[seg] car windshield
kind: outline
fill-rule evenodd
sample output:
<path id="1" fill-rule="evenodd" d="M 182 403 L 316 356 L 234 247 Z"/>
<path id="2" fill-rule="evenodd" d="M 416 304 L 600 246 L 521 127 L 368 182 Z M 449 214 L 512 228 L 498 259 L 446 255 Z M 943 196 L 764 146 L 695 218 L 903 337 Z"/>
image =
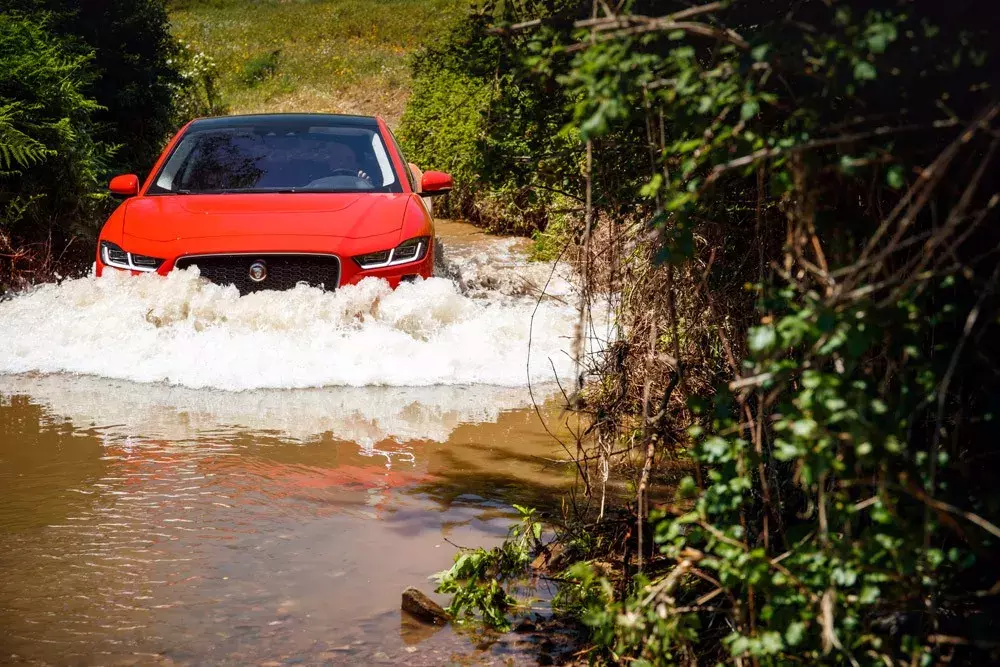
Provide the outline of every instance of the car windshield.
<path id="1" fill-rule="evenodd" d="M 397 192 L 401 189 L 384 144 L 377 128 L 352 125 L 319 124 L 313 119 L 309 121 L 288 121 L 226 127 L 192 128 L 179 141 L 157 176 L 148 194 L 266 193 L 276 192 Z"/>

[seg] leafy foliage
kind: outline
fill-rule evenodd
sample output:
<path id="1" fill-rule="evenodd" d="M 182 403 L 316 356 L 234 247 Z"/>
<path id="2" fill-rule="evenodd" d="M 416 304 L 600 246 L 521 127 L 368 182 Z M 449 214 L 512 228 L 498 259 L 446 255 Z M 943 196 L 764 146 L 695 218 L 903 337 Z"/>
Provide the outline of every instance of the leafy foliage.
<path id="1" fill-rule="evenodd" d="M 256 55 L 248 60 L 245 64 L 240 78 L 243 84 L 248 87 L 254 87 L 266 80 L 274 76 L 278 70 L 281 51 L 278 48 L 269 52 Z"/>
<path id="2" fill-rule="evenodd" d="M 101 108 L 85 91 L 92 80 L 88 55 L 67 55 L 67 42 L 49 32 L 47 24 L 16 15 L 4 14 L 0 16 L 0 101 L 0 162 L 0 229 L 50 220 L 65 212 L 74 211 L 85 215 L 100 206 L 99 183 L 114 148 L 92 139 L 96 124 L 92 116 Z"/>
<path id="3" fill-rule="evenodd" d="M 54 152 L 36 139 L 32 138 L 17 127 L 17 123 L 23 115 L 20 110 L 21 104 L 17 103 L 9 103 L 0 108 L 0 164 L 5 170 L 25 168 L 41 161 Z"/>
<path id="4" fill-rule="evenodd" d="M 520 56 L 542 76 L 558 82 L 569 135 L 589 143 L 595 162 L 585 177 L 595 192 L 589 218 L 608 228 L 611 239 L 627 235 L 622 219 L 640 221 L 618 271 L 645 271 L 646 287 L 621 301 L 619 338 L 600 371 L 602 392 L 663 397 L 661 413 L 637 429 L 630 425 L 657 411 L 649 399 L 593 406 L 596 437 L 644 438 L 648 467 L 686 434 L 694 471 L 679 485 L 679 499 L 647 519 L 640 508 L 636 539 L 650 533 L 656 549 L 632 541 L 624 550 L 654 562 L 609 606 L 606 583 L 584 564 L 572 569 L 566 607 L 590 625 L 602 658 L 645 664 L 729 661 L 739 664 L 984 664 L 995 661 L 1000 499 L 991 475 L 1000 391 L 997 350 L 988 343 L 998 335 L 997 135 L 996 66 L 989 39 L 997 19 L 983 3 L 892 2 L 716 3 L 693 8 L 682 3 L 633 3 L 619 16 L 589 2 L 570 22 L 543 20 Z M 637 349 L 651 360 L 637 372 L 614 360 Z"/>
<path id="5" fill-rule="evenodd" d="M 95 113 L 95 140 L 121 145 L 115 161 L 122 172 L 146 172 L 161 149 L 164 137 L 176 128 L 174 89 L 181 82 L 177 69 L 171 61 L 176 51 L 176 42 L 170 33 L 164 0 L 8 0 L 5 5 L 28 16 L 45 17 L 50 31 L 63 37 L 67 51 L 89 55 L 91 76 L 87 92 L 102 108 Z"/>
<path id="6" fill-rule="evenodd" d="M 205 53 L 197 50 L 190 44 L 178 40 L 175 53 L 169 63 L 177 68 L 180 80 L 174 87 L 174 98 L 175 110 L 179 124 L 198 117 L 224 115 L 227 111 L 218 87 L 218 67 L 214 59 Z"/>
<path id="7" fill-rule="evenodd" d="M 518 603 L 505 587 L 526 575 L 534 552 L 540 544 L 542 525 L 537 518 L 535 510 L 515 505 L 515 509 L 520 513 L 520 522 L 511 527 L 508 537 L 501 545 L 488 550 L 480 548 L 463 551 L 457 554 L 453 566 L 448 570 L 434 575 L 438 582 L 437 592 L 453 595 L 448 611 L 460 622 L 473 617 L 477 612 L 483 623 L 497 630 L 510 630 L 510 623 L 506 613 Z"/>
<path id="8" fill-rule="evenodd" d="M 575 1 L 547 2 L 520 0 L 516 2 L 486 2 L 455 22 L 440 39 L 427 45 L 410 58 L 415 90 L 403 116 L 399 136 L 410 157 L 424 168 L 450 171 L 457 185 L 441 207 L 442 214 L 459 216 L 491 228 L 526 233 L 545 228 L 551 211 L 580 203 L 566 193 L 580 180 L 579 161 L 582 155 L 575 132 L 564 132 L 566 99 L 550 74 L 535 72 L 512 54 L 529 47 L 527 38 L 497 32 L 493 27 L 540 15 L 556 19 L 572 12 L 581 4 Z"/>
<path id="9" fill-rule="evenodd" d="M 164 0 L 9 0 L 0 14 L 0 66 L 0 200 L 0 286 L 43 279 L 55 274 L 53 254 L 89 265 L 89 243 L 72 244 L 73 237 L 94 235 L 113 203 L 105 190 L 108 179 L 116 172 L 146 173 L 161 149 L 165 138 L 192 115 L 221 111 L 214 88 L 214 64 L 174 40 L 170 35 Z"/>

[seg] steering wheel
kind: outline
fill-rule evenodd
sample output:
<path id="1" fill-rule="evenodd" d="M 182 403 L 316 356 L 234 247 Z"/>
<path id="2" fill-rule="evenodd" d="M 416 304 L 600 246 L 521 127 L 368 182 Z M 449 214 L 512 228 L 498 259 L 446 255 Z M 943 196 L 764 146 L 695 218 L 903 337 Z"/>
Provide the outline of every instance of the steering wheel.
<path id="1" fill-rule="evenodd" d="M 338 169 L 331 175 L 316 179 L 306 184 L 304 188 L 347 188 L 352 191 L 356 189 L 367 190 L 374 189 L 375 186 L 367 175 L 362 172 L 357 172 L 347 169 Z M 351 179 L 346 182 L 345 179 Z"/>

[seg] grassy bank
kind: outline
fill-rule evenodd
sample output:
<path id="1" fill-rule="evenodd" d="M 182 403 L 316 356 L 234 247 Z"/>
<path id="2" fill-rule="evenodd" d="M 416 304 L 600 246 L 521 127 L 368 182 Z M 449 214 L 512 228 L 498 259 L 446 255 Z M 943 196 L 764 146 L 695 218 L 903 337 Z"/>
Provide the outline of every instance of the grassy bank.
<path id="1" fill-rule="evenodd" d="M 381 114 L 393 125 L 401 114 L 411 89 L 407 54 L 469 3 L 461 0 L 177 0 L 169 6 L 174 35 L 215 59 L 219 69 L 219 85 L 225 102 L 233 113 L 308 111 Z"/>

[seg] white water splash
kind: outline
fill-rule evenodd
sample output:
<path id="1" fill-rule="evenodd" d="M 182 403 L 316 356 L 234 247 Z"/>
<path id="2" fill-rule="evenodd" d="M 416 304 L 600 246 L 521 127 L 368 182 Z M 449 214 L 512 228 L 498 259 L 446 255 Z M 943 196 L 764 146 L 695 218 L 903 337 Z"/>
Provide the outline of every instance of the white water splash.
<path id="1" fill-rule="evenodd" d="M 114 443 L 122 440 L 168 442 L 182 446 L 203 441 L 206 434 L 250 432 L 265 433 L 306 443 L 326 434 L 337 440 L 355 442 L 374 451 L 374 445 L 391 441 L 402 443 L 425 440 L 445 442 L 460 425 L 497 421 L 501 412 L 531 406 L 531 398 L 526 388 L 467 385 L 420 387 L 339 387 L 308 389 L 232 392 L 153 384 L 137 385 L 131 382 L 88 377 L 18 375 L 0 377 L 0 397 L 22 395 L 43 406 L 54 420 L 69 420 L 79 429 L 92 429 Z M 542 385 L 536 395 L 550 395 L 552 388 Z"/>
<path id="2" fill-rule="evenodd" d="M 541 264 L 526 270 L 524 261 L 510 262 L 510 248 L 500 243 L 498 273 L 507 272 L 491 290 L 477 277 L 478 289 L 460 289 L 461 280 L 437 278 L 389 289 L 385 282 L 371 279 L 332 292 L 301 286 L 286 292 L 262 292 L 240 297 L 234 287 L 223 287 L 200 280 L 195 269 L 171 273 L 167 278 L 149 274 L 133 277 L 113 271 L 101 279 L 89 277 L 44 286 L 0 303 L 0 374 L 70 373 L 141 382 L 230 390 L 356 386 L 495 385 L 513 387 L 539 382 L 572 376 L 573 363 L 569 355 L 576 317 L 574 299 L 546 298 L 536 306 L 535 294 L 550 267 Z M 562 278 L 557 289 L 568 297 L 568 283 Z M 476 276 L 490 271 L 478 260 Z M 531 363 L 528 367 L 529 326 L 531 333 Z M 485 247 L 472 255 L 482 259 Z"/>

